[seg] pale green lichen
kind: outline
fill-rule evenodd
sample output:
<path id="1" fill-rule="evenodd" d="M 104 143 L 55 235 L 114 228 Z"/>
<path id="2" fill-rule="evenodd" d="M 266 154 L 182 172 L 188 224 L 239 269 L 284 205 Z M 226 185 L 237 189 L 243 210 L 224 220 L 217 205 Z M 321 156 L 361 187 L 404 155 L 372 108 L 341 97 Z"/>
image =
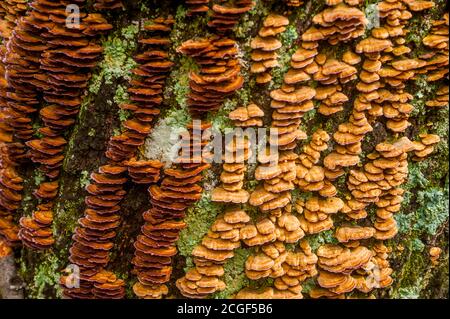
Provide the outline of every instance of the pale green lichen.
<path id="1" fill-rule="evenodd" d="M 39 186 L 42 182 L 44 182 L 46 178 L 44 172 L 43 172 L 40 170 L 35 170 L 34 173 L 34 182 L 35 186 Z"/>
<path id="2" fill-rule="evenodd" d="M 237 106 L 237 101 L 232 99 L 227 99 L 223 104 L 220 110 L 214 113 L 208 114 L 208 121 L 212 123 L 213 129 L 219 132 L 225 132 L 234 129 L 233 121 L 229 117 L 229 113 L 234 110 Z"/>
<path id="3" fill-rule="evenodd" d="M 180 57 L 180 65 L 172 71 L 170 78 L 175 80 L 172 86 L 167 86 L 164 93 L 166 98 L 169 99 L 173 95 L 178 106 L 182 108 L 187 108 L 187 96 L 190 91 L 189 80 L 189 74 L 191 71 L 194 72 L 198 70 L 198 67 L 193 59 L 185 56 Z"/>
<path id="4" fill-rule="evenodd" d="M 327 230 L 314 235 L 315 236 L 308 236 L 307 239 L 313 251 L 315 251 L 321 246 L 325 244 L 338 244 L 338 240 L 334 237 L 334 231 L 332 230 Z"/>
<path id="5" fill-rule="evenodd" d="M 136 63 L 133 58 L 131 53 L 135 50 L 137 45 L 136 36 L 139 31 L 138 25 L 132 24 L 110 35 L 103 45 L 104 51 L 104 57 L 99 65 L 100 71 L 93 76 L 88 90 L 92 93 L 97 94 L 102 84 L 112 84 L 114 80 L 121 78 L 127 80 L 131 80 L 131 70 L 136 67 Z"/>
<path id="6" fill-rule="evenodd" d="M 59 259 L 55 255 L 51 253 L 47 253 L 43 262 L 38 265 L 33 279 L 32 285 L 33 286 L 29 287 L 30 293 L 30 297 L 38 299 L 44 299 L 47 297 L 45 293 L 45 289 L 50 289 L 54 290 L 59 298 L 63 295 L 59 283 L 60 274 L 59 270 L 60 268 Z"/>
<path id="7" fill-rule="evenodd" d="M 88 132 L 88 136 L 90 137 L 94 137 L 96 135 L 96 131 L 95 128 L 90 128 Z"/>
<path id="8" fill-rule="evenodd" d="M 297 40 L 299 36 L 295 25 L 289 24 L 291 25 L 288 25 L 285 31 L 285 32 L 282 33 L 280 39 L 284 47 L 289 47 Z"/>
<path id="9" fill-rule="evenodd" d="M 187 212 L 185 220 L 187 227 L 181 231 L 179 239 L 177 244 L 180 254 L 185 257 L 190 257 L 193 249 L 200 243 L 202 238 L 205 236 L 215 220 L 218 214 L 222 212 L 224 207 L 220 204 L 212 202 L 210 193 L 203 193 L 202 198 L 191 208 Z"/>
<path id="10" fill-rule="evenodd" d="M 80 174 L 80 184 L 83 189 L 89 185 L 90 185 L 90 175 L 89 171 L 83 170 Z"/>
<path id="11" fill-rule="evenodd" d="M 425 113 L 425 103 L 427 99 L 426 97 L 431 95 L 437 88 L 437 84 L 428 82 L 426 75 L 417 75 L 415 82 L 415 86 L 414 97 L 411 103 L 414 107 L 411 113 L 411 117 L 417 116 L 417 115 Z"/>
<path id="12" fill-rule="evenodd" d="M 439 188 L 434 187 L 418 192 L 417 197 L 417 202 L 419 206 L 415 212 L 416 218 L 413 229 L 420 232 L 424 232 L 430 235 L 435 235 L 440 226 L 448 219 L 449 206 L 448 187 L 444 191 Z"/>
<path id="13" fill-rule="evenodd" d="M 113 98 L 114 104 L 115 102 L 118 106 L 119 105 L 130 102 L 130 99 L 129 94 L 126 87 L 122 85 L 118 85 L 115 94 Z M 120 122 L 123 122 L 129 119 L 132 115 L 131 111 L 120 108 L 118 108 L 118 115 Z"/>

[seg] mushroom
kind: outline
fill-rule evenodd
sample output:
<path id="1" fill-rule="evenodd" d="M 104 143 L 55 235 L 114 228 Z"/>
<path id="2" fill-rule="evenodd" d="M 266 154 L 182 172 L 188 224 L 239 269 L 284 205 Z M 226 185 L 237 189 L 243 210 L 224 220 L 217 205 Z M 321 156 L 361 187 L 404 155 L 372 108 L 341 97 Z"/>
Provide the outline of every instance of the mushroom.
<path id="1" fill-rule="evenodd" d="M 121 9 L 123 8 L 123 4 L 121 0 L 96 0 L 94 6 L 95 9 L 100 10 L 108 10 Z"/>
<path id="2" fill-rule="evenodd" d="M 185 2 L 189 9 L 187 15 L 190 16 L 203 13 L 208 12 L 209 8 L 208 6 L 210 1 L 211 0 L 185 0 Z"/>
<path id="3" fill-rule="evenodd" d="M 253 63 L 251 67 L 251 73 L 257 74 L 256 82 L 260 84 L 265 84 L 270 82 L 272 78 L 270 72 L 272 68 L 279 66 L 277 60 L 278 56 L 276 52 L 282 45 L 277 36 L 285 31 L 289 21 L 286 17 L 272 13 L 267 16 L 263 23 L 263 25 L 259 32 L 258 36 L 252 40 L 251 44 L 252 52 L 251 56 Z"/>
<path id="4" fill-rule="evenodd" d="M 32 217 L 22 217 L 19 222 L 21 228 L 18 234 L 19 238 L 23 241 L 21 242 L 28 247 L 39 250 L 43 250 L 51 248 L 55 241 L 53 237 L 53 232 L 51 227 L 53 222 L 53 214 L 51 210 L 51 205 L 40 205 L 34 213 Z"/>
<path id="5" fill-rule="evenodd" d="M 204 298 L 218 291 L 225 289 L 225 283 L 220 279 L 224 274 L 224 270 L 223 265 L 226 261 L 234 256 L 234 250 L 240 247 L 240 240 L 239 231 L 250 221 L 250 217 L 243 211 L 237 208 L 230 208 L 215 221 L 207 235 L 202 240 L 201 244 L 194 248 L 193 254 L 195 267 L 187 272 L 185 276 L 177 280 L 176 284 L 181 293 L 186 297 L 191 298 Z"/>
<path id="6" fill-rule="evenodd" d="M 224 33 L 233 29 L 238 22 L 241 16 L 252 9 L 256 3 L 252 0 L 242 0 L 233 5 L 236 6 L 229 5 L 223 4 L 225 5 L 215 4 L 211 7 L 213 12 L 211 19 L 208 23 L 208 26 L 214 29 L 219 33 Z"/>
<path id="7" fill-rule="evenodd" d="M 240 74 L 240 66 L 237 60 L 237 48 L 233 39 L 217 38 L 213 38 L 189 40 L 183 43 L 177 50 L 179 52 L 193 58 L 201 66 L 199 72 L 192 72 L 190 75 L 190 86 L 191 90 L 188 96 L 188 106 L 191 114 L 197 117 L 201 117 L 210 111 L 219 110 L 226 97 L 231 95 L 243 85 L 243 78 Z M 209 63 L 205 63 L 205 59 L 215 62 Z M 215 65 L 221 65 L 217 68 Z"/>

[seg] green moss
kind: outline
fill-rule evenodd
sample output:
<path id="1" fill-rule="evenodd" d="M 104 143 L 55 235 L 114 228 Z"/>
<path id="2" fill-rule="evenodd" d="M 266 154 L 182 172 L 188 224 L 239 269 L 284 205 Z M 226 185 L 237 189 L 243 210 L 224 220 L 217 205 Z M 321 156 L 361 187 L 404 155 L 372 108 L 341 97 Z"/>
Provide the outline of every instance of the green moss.
<path id="1" fill-rule="evenodd" d="M 284 78 L 285 73 L 289 70 L 290 66 L 291 57 L 295 52 L 297 48 L 297 47 L 290 48 L 285 51 L 286 47 L 282 47 L 284 48 L 280 49 L 278 63 L 279 61 L 280 67 L 276 68 L 272 70 L 272 81 L 270 84 L 270 88 L 280 87 L 282 85 Z"/>
<path id="2" fill-rule="evenodd" d="M 88 134 L 89 137 L 94 137 L 96 135 L 96 131 L 95 128 L 90 128 Z"/>
<path id="3" fill-rule="evenodd" d="M 421 46 L 422 44 L 422 39 L 426 36 L 427 36 L 432 25 L 431 24 L 432 21 L 429 19 L 425 19 L 420 15 L 415 15 L 409 22 L 408 30 L 409 32 L 406 37 L 406 43 L 410 43 L 412 42 L 416 44 L 417 46 Z"/>
<path id="4" fill-rule="evenodd" d="M 224 103 L 222 107 L 218 112 L 214 113 L 210 113 L 208 116 L 208 121 L 212 122 L 212 127 L 216 130 L 221 132 L 225 132 L 228 130 L 232 130 L 234 127 L 232 120 L 229 119 L 229 113 L 234 110 L 237 106 L 237 100 L 227 99 Z"/>
<path id="5" fill-rule="evenodd" d="M 122 85 L 118 85 L 114 96 L 113 99 L 114 102 L 118 105 L 130 102 L 130 99 L 129 94 L 126 87 Z"/>
<path id="6" fill-rule="evenodd" d="M 437 83 L 430 83 L 427 79 L 426 75 L 418 75 L 416 79 L 414 85 L 415 83 L 414 97 L 411 103 L 414 107 L 413 111 L 411 113 L 411 117 L 417 116 L 417 115 L 425 113 L 425 102 L 428 100 L 427 97 L 437 90 Z"/>
<path id="7" fill-rule="evenodd" d="M 286 31 L 281 34 L 281 41 L 283 45 L 283 46 L 290 47 L 299 37 L 297 30 L 295 25 L 290 24 L 290 25 L 287 26 Z"/>
<path id="8" fill-rule="evenodd" d="M 316 287 L 316 284 L 314 279 L 313 278 L 309 278 L 303 282 L 302 285 L 302 293 L 307 294 L 309 294 L 312 289 Z"/>
<path id="9" fill-rule="evenodd" d="M 171 108 L 173 109 L 169 110 L 164 118 L 164 121 L 171 127 L 176 128 L 183 127 L 187 127 L 185 126 L 193 120 L 188 112 L 187 108 Z"/>
<path id="10" fill-rule="evenodd" d="M 171 98 L 169 97 L 174 96 L 177 107 L 179 107 L 187 109 L 187 96 L 190 91 L 189 80 L 189 73 L 192 71 L 197 71 L 198 67 L 195 62 L 190 57 L 182 56 L 179 62 L 179 66 L 172 71 L 170 78 L 174 80 L 174 84 L 166 86 L 165 94 L 166 98 Z"/>
<path id="11" fill-rule="evenodd" d="M 42 182 L 44 182 L 46 178 L 44 174 L 41 170 L 35 170 L 33 175 L 34 181 L 35 186 L 39 186 Z"/>
<path id="12" fill-rule="evenodd" d="M 85 199 L 81 197 L 72 199 L 72 198 L 57 202 L 54 208 L 54 212 L 53 233 L 56 234 L 57 246 L 60 250 L 59 254 L 62 256 L 67 253 L 68 249 L 70 248 L 67 242 L 69 240 L 78 224 L 78 220 L 83 212 L 80 208 Z M 83 178 L 88 174 L 81 172 L 81 178 L 73 185 L 67 185 L 61 181 L 60 186 L 60 194 L 74 194 L 78 192 L 82 186 L 88 182 L 87 178 Z"/>
<path id="13" fill-rule="evenodd" d="M 448 219 L 449 206 L 448 187 L 444 191 L 439 188 L 433 187 L 428 189 L 418 192 L 417 197 L 417 203 L 419 203 L 419 207 L 417 209 L 415 214 L 417 219 L 414 225 L 414 230 L 431 235 L 435 235 L 440 226 Z"/>
<path id="14" fill-rule="evenodd" d="M 422 252 L 425 248 L 425 244 L 418 238 L 414 238 L 414 239 L 410 241 L 410 250 L 414 252 Z"/>
<path id="15" fill-rule="evenodd" d="M 398 299 L 418 299 L 420 294 L 420 287 L 416 286 L 410 286 L 406 287 L 403 287 L 398 290 Z"/>
<path id="16" fill-rule="evenodd" d="M 115 79 L 122 78 L 126 80 L 131 80 L 131 71 L 136 65 L 131 53 L 135 50 L 137 45 L 136 36 L 139 31 L 139 26 L 132 24 L 110 35 L 103 45 L 104 53 L 104 58 L 99 65 L 100 71 L 93 76 L 90 83 L 89 90 L 92 93 L 97 94 L 102 83 L 108 84 L 112 84 Z"/>
<path id="17" fill-rule="evenodd" d="M 83 189 L 89 185 L 90 185 L 90 173 L 87 171 L 85 170 L 81 172 L 80 177 L 80 184 Z"/>
<path id="18" fill-rule="evenodd" d="M 37 265 L 37 267 L 32 283 L 28 288 L 30 291 L 30 297 L 38 299 L 42 299 L 46 298 L 45 290 L 50 289 L 55 290 L 57 297 L 61 298 L 62 294 L 61 289 L 59 283 L 59 279 L 60 275 L 59 270 L 60 267 L 59 260 L 53 253 L 49 252 L 44 256 L 45 260 Z"/>
<path id="19" fill-rule="evenodd" d="M 225 273 L 222 279 L 226 285 L 226 289 L 211 296 L 211 298 L 216 299 L 226 299 L 231 298 L 232 295 L 238 292 L 242 289 L 248 286 L 250 281 L 245 274 L 245 263 L 249 256 L 250 256 L 254 253 L 253 249 L 243 249 L 242 248 L 234 250 L 234 257 L 230 259 L 225 263 L 224 268 Z"/>
<path id="20" fill-rule="evenodd" d="M 321 246 L 325 244 L 338 244 L 338 240 L 334 237 L 334 233 L 333 230 L 327 230 L 309 237 L 307 238 L 310 244 L 312 249 L 315 251 Z"/>
<path id="21" fill-rule="evenodd" d="M 185 257 L 191 256 L 192 251 L 201 241 L 204 236 L 205 236 L 215 220 L 218 214 L 223 211 L 223 205 L 218 204 L 211 201 L 211 193 L 203 193 L 202 197 L 193 207 L 188 210 L 185 220 L 187 227 L 181 231 L 179 239 L 177 244 L 180 254 Z"/>

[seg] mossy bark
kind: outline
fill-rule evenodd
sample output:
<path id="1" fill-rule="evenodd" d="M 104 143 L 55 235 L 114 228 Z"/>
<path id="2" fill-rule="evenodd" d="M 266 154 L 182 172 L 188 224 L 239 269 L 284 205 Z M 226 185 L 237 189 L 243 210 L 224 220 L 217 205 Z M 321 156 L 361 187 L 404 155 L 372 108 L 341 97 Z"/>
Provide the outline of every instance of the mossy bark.
<path id="1" fill-rule="evenodd" d="M 444 206 L 448 199 L 448 108 L 443 110 L 432 110 L 424 108 L 424 102 L 435 93 L 436 87 L 417 80 L 408 87 L 408 91 L 414 94 L 414 104 L 417 109 L 406 135 L 411 138 L 423 129 L 438 134 L 443 138 L 436 153 L 420 164 L 412 164 L 413 174 L 407 185 L 408 200 L 403 206 L 401 224 L 405 226 L 398 237 L 388 244 L 394 248 L 390 261 L 395 271 L 394 276 L 395 282 L 392 288 L 379 292 L 377 296 L 387 298 L 448 298 L 448 206 Z M 120 129 L 120 117 L 117 104 L 114 99 L 120 86 L 126 86 L 129 68 L 123 64 L 106 80 L 102 75 L 110 66 L 106 63 L 93 71 L 93 89 L 87 92 L 75 127 L 67 133 L 68 145 L 60 183 L 61 187 L 56 204 L 54 230 L 56 242 L 51 251 L 37 252 L 25 248 L 16 251 L 16 263 L 24 285 L 25 297 L 30 298 L 60 298 L 58 278 L 61 271 L 68 263 L 68 250 L 71 244 L 71 237 L 78 220 L 83 214 L 85 193 L 84 188 L 90 174 L 106 161 L 104 154 L 109 137 Z M 187 17 L 182 1 L 128 0 L 123 11 L 107 13 L 108 20 L 115 25 L 110 36 L 129 42 L 135 41 L 120 31 L 142 19 L 171 14 L 176 18 L 172 39 L 171 57 L 176 64 L 166 86 L 164 107 L 161 118 L 182 114 L 186 112 L 187 75 L 192 63 L 174 52 L 181 42 L 191 38 L 208 36 L 207 17 Z M 273 72 L 274 82 L 268 89 L 256 86 L 246 68 L 243 73 L 247 83 L 234 97 L 226 102 L 225 110 L 210 117 L 218 129 L 227 128 L 226 110 L 252 101 L 265 108 L 268 122 L 270 118 L 268 91 L 281 83 L 283 74 L 289 68 L 289 60 L 298 42 L 298 37 L 311 23 L 312 16 L 323 8 L 324 0 L 308 0 L 301 8 L 293 10 L 290 16 L 290 29 L 282 36 L 283 46 L 280 52 L 281 66 Z M 138 235 L 142 221 L 141 213 L 148 208 L 148 193 L 145 187 L 128 184 L 128 194 L 123 202 L 121 212 L 123 220 L 119 230 L 109 268 L 128 282 L 128 289 L 135 279 L 130 273 L 134 239 Z M 195 230 L 206 231 L 221 207 L 212 207 L 207 199 L 189 213 L 199 217 L 190 219 L 193 224 L 183 234 L 179 246 L 184 253 L 176 257 L 171 291 L 177 296 L 173 281 L 184 274 L 184 268 L 189 261 L 189 252 L 198 241 L 198 233 L 193 237 Z M 242 59 L 248 61 L 250 52 L 250 40 L 257 32 L 264 17 L 269 12 L 286 13 L 286 8 L 280 0 L 258 0 L 256 8 L 245 15 L 233 34 L 243 52 Z M 308 114 L 303 128 L 310 136 L 314 130 L 320 127 L 332 134 L 339 124 L 348 120 L 350 106 L 336 116 L 327 118 L 314 112 Z M 26 187 L 20 215 L 30 215 L 35 206 L 32 191 L 40 181 L 40 177 L 31 165 L 22 169 Z M 437 5 L 432 14 L 421 15 L 419 22 L 412 21 L 409 45 L 415 50 L 423 49 L 416 37 L 420 39 L 425 35 L 417 23 L 423 24 L 440 15 L 445 10 L 443 1 L 436 1 Z M 242 275 L 243 260 L 247 254 L 244 248 L 228 266 L 226 275 L 237 289 L 248 283 Z M 375 126 L 373 132 L 367 135 L 364 144 L 364 154 L 371 152 L 376 144 L 392 136 L 381 123 Z M 429 261 L 428 250 L 432 246 L 439 246 L 444 250 L 438 266 L 432 267 Z M 325 48 L 330 54 L 341 55 L 346 45 Z M 211 183 L 218 178 L 216 167 L 208 176 L 205 183 Z M 124 52 L 130 58 L 133 53 L 133 47 L 127 47 Z M 252 177 L 249 173 L 247 185 L 252 185 Z M 319 240 L 326 243 L 329 239 L 324 235 Z M 345 92 L 352 93 L 350 85 Z M 109 41 L 105 35 L 104 44 Z M 340 183 L 342 189 L 346 183 Z"/>

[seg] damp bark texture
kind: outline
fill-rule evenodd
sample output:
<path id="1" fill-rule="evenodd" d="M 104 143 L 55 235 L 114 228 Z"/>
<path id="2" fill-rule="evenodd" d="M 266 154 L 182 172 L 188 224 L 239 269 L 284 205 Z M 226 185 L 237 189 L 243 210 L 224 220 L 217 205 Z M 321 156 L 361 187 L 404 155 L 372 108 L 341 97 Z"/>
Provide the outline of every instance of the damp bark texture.
<path id="1" fill-rule="evenodd" d="M 0 260 L 0 294 L 2 298 L 61 298 L 59 279 L 61 272 L 69 263 L 68 258 L 73 232 L 84 211 L 85 186 L 89 183 L 89 175 L 106 162 L 105 152 L 109 138 L 119 130 L 126 115 L 118 107 L 128 84 L 132 59 L 138 38 L 137 25 L 144 19 L 172 15 L 175 19 L 171 40 L 170 56 L 175 65 L 165 88 L 165 98 L 158 124 L 169 123 L 171 127 L 184 126 L 187 116 L 186 95 L 189 90 L 188 77 L 194 63 L 175 51 L 181 43 L 193 38 L 209 36 L 208 15 L 187 16 L 184 1 L 126 0 L 124 10 L 102 12 L 115 29 L 101 39 L 105 51 L 103 60 L 93 71 L 93 77 L 84 97 L 82 107 L 74 127 L 67 135 L 68 143 L 60 183 L 60 188 L 54 211 L 54 237 L 56 241 L 52 249 L 40 253 L 27 248 L 15 248 L 13 257 Z M 414 111 L 410 119 L 411 125 L 402 136 L 408 136 L 412 141 L 418 133 L 424 131 L 439 135 L 441 140 L 436 149 L 424 162 L 409 162 L 409 179 L 404 186 L 406 193 L 398 221 L 400 230 L 397 236 L 385 244 L 394 249 L 389 256 L 394 282 L 390 288 L 378 290 L 375 294 L 377 298 L 448 298 L 448 106 L 441 109 L 426 108 L 425 103 L 434 96 L 438 86 L 419 79 L 408 82 L 407 91 L 413 94 Z M 222 111 L 210 116 L 214 125 L 223 130 L 230 126 L 226 114 L 233 109 L 255 101 L 266 113 L 265 121 L 270 122 L 270 91 L 281 86 L 284 73 L 288 70 L 291 56 L 300 41 L 302 33 L 311 25 L 313 16 L 325 7 L 324 0 L 308 0 L 298 8 L 288 8 L 282 0 L 257 0 L 255 8 L 243 16 L 231 35 L 239 44 L 245 82 L 244 87 L 226 102 Z M 142 213 L 149 208 L 149 194 L 146 187 L 129 183 L 121 212 L 122 219 L 108 268 L 127 282 L 127 298 L 135 298 L 131 287 L 137 278 L 131 273 L 134 250 L 133 244 L 143 224 Z M 289 26 L 282 38 L 283 47 L 279 51 L 279 67 L 274 68 L 272 83 L 267 86 L 256 85 L 249 72 L 250 42 L 257 34 L 265 17 L 272 12 L 289 16 Z M 174 269 L 169 287 L 171 296 L 181 297 L 175 286 L 176 279 L 181 278 L 192 265 L 191 251 L 199 242 L 221 210 L 205 196 L 189 213 L 186 219 L 189 227 L 182 233 L 177 245 L 179 252 L 174 261 Z M 407 44 L 414 51 L 424 50 L 422 41 L 432 20 L 441 18 L 446 8 L 446 1 L 436 0 L 432 11 L 413 15 L 408 26 Z M 313 112 L 303 123 L 303 129 L 310 136 L 319 127 L 332 135 L 340 124 L 348 120 L 351 110 L 351 102 L 342 111 L 329 117 Z M 227 279 L 232 277 L 234 289 L 230 288 L 222 297 L 229 297 L 251 283 L 244 276 L 244 260 L 252 253 L 251 248 L 242 247 L 225 270 Z M 33 164 L 20 168 L 25 180 L 24 199 L 17 216 L 30 216 L 36 206 L 32 193 L 41 180 Z M 364 140 L 362 154 L 369 154 L 379 142 L 398 137 L 378 122 Z M 221 165 L 210 168 L 206 175 L 203 186 L 206 192 L 216 186 Z M 350 46 L 354 47 L 355 42 L 333 46 L 322 46 L 328 55 L 340 56 Z M 315 244 L 334 243 L 333 231 L 309 237 Z M 442 252 L 436 265 L 431 264 L 428 251 L 432 247 L 440 247 Z M 255 185 L 254 175 L 248 174 L 245 185 Z M 378 2 L 371 0 L 361 6 L 365 8 Z M 269 281 L 256 283 L 261 286 L 274 284 Z M 345 191 L 345 182 L 336 186 Z M 140 153 L 148 155 L 150 151 L 143 148 Z M 166 141 L 156 139 L 151 143 L 163 143 Z M 357 92 L 345 92 L 350 95 Z"/>

